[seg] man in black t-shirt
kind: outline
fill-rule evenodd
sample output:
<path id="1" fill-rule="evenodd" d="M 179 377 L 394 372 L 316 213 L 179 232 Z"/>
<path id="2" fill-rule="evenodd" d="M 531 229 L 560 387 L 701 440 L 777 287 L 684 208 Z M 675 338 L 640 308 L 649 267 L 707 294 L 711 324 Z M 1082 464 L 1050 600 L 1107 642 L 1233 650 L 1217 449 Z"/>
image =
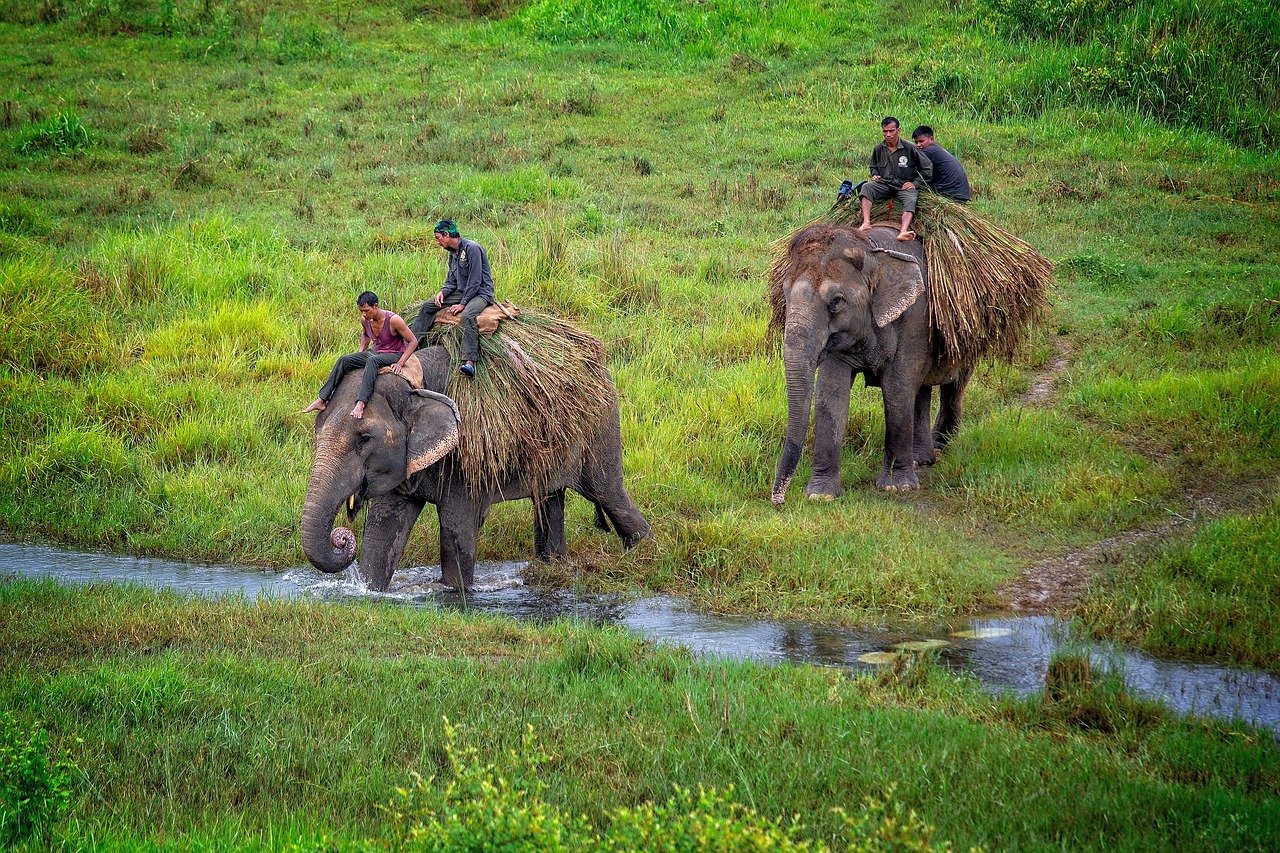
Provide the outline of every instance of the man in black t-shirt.
<path id="1" fill-rule="evenodd" d="M 971 190 L 965 169 L 956 157 L 936 142 L 933 129 L 925 124 L 914 129 L 912 136 L 914 142 L 919 151 L 926 152 L 933 165 L 934 173 L 929 185 L 935 192 L 961 203 L 967 203 L 971 197 Z"/>

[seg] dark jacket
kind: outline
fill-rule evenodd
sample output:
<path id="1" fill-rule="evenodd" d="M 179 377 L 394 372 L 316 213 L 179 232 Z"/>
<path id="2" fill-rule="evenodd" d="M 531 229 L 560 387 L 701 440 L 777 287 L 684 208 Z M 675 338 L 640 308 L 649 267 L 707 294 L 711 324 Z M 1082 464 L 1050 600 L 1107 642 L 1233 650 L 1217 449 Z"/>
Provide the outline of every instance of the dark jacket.
<path id="1" fill-rule="evenodd" d="M 913 144 L 900 139 L 897 151 L 890 152 L 886 143 L 882 142 L 875 147 L 870 162 L 870 175 L 877 175 L 891 186 L 899 188 L 906 182 L 929 181 L 933 174 L 932 161 Z"/>
<path id="2" fill-rule="evenodd" d="M 461 237 L 456 251 L 449 251 L 448 260 L 448 272 L 441 290 L 446 298 L 456 290 L 461 290 L 461 304 L 465 304 L 477 296 L 484 296 L 490 304 L 495 301 L 494 287 L 489 264 L 485 251 L 477 242 Z"/>

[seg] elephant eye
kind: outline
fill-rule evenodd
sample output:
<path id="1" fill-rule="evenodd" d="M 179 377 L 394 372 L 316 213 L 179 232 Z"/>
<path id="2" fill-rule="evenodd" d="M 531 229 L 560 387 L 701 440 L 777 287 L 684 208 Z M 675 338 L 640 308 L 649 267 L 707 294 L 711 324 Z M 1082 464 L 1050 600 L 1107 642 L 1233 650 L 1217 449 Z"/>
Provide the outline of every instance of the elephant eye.
<path id="1" fill-rule="evenodd" d="M 371 441 L 372 437 L 371 433 L 367 432 L 358 433 L 358 440 L 361 445 L 364 445 Z"/>
<path id="2" fill-rule="evenodd" d="M 828 306 L 830 313 L 835 313 L 844 307 L 845 300 L 841 294 L 837 294 L 830 299 Z"/>

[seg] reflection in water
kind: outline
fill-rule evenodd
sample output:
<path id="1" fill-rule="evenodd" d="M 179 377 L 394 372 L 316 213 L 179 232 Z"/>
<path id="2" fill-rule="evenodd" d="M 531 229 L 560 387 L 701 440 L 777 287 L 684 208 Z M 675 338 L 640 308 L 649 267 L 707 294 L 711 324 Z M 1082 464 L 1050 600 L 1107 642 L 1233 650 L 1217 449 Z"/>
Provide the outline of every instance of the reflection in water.
<path id="1" fill-rule="evenodd" d="M 956 671 L 970 673 L 989 688 L 1027 694 L 1041 690 L 1051 654 L 1061 648 L 1088 655 L 1096 669 L 1121 671 L 1130 689 L 1183 712 L 1242 719 L 1280 732 L 1280 678 L 1255 670 L 1155 659 L 1137 651 L 1071 638 L 1066 627 L 1047 617 L 975 619 L 929 632 L 904 633 L 709 615 L 691 611 L 681 600 L 659 596 L 637 599 L 526 587 L 522 579 L 523 563 L 483 564 L 477 567 L 477 584 L 464 596 L 440 586 L 438 567 L 401 569 L 386 594 L 370 591 L 353 571 L 326 576 L 306 566 L 277 573 L 236 567 L 177 563 L 163 560 L 68 552 L 44 547 L 0 543 L 0 574 L 52 579 L 67 584 L 128 582 L 205 597 L 242 593 L 245 597 L 314 598 L 333 601 L 388 600 L 419 606 L 459 608 L 541 622 L 560 619 L 621 625 L 656 642 L 681 646 L 703 655 L 771 662 L 807 663 L 864 670 L 863 656 L 929 640 L 946 642 L 937 650 L 941 663 Z"/>

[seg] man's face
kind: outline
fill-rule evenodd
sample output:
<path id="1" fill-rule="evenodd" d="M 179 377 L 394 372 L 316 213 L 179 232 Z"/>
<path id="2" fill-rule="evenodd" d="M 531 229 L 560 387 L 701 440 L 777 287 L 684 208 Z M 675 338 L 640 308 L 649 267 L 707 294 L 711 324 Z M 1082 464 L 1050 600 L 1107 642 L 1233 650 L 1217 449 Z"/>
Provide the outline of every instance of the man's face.
<path id="1" fill-rule="evenodd" d="M 922 135 L 914 138 L 915 145 L 922 150 L 927 149 L 930 145 L 934 144 L 935 139 L 931 136 Z"/>
<path id="2" fill-rule="evenodd" d="M 374 304 L 375 305 L 359 305 L 359 311 L 363 319 L 373 322 L 380 314 L 380 309 L 378 305 Z"/>
<path id="3" fill-rule="evenodd" d="M 443 232 L 434 232 L 434 238 L 438 246 L 447 249 L 449 248 L 448 239 L 448 235 Z"/>
<path id="4" fill-rule="evenodd" d="M 894 122 L 882 128 L 884 140 L 890 147 L 896 147 L 899 140 L 900 130 L 899 125 Z"/>

